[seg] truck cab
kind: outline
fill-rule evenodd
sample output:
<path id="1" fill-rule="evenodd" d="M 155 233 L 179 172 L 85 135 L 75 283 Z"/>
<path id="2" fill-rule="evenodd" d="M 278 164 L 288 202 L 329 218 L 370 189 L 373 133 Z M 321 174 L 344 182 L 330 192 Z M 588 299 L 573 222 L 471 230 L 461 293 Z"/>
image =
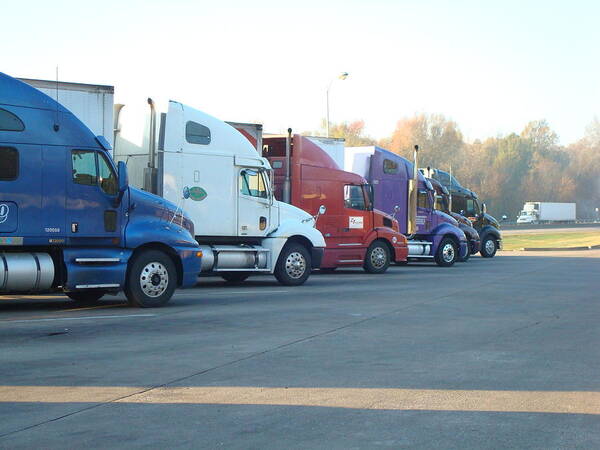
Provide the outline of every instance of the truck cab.
<path id="1" fill-rule="evenodd" d="M 460 185 L 457 179 L 446 172 L 439 169 L 426 168 L 420 170 L 447 188 L 451 196 L 451 210 L 466 217 L 471 221 L 472 225 L 479 233 L 481 242 L 480 251 L 481 256 L 490 258 L 494 256 L 498 250 L 502 248 L 502 236 L 500 230 L 500 223 L 494 217 L 487 213 L 487 209 L 485 204 L 479 200 L 476 193 Z"/>
<path id="2" fill-rule="evenodd" d="M 344 155 L 344 164 L 346 169 L 366 178 L 373 186 L 375 207 L 389 214 L 393 214 L 398 219 L 400 232 L 407 235 L 409 248 L 408 258 L 423 261 L 432 260 L 441 266 L 451 266 L 458 260 L 465 257 L 468 251 L 466 235 L 458 228 L 457 221 L 445 213 L 434 209 L 435 193 L 433 187 L 420 172 L 414 169 L 415 165 L 401 156 L 379 147 L 348 147 Z"/>
<path id="3" fill-rule="evenodd" d="M 192 236 L 193 227 L 188 217 L 173 204 L 129 186 L 126 165 L 115 166 L 110 154 L 110 146 L 104 137 L 97 137 L 70 112 L 51 98 L 27 84 L 0 73 L 0 292 L 28 292 L 61 291 L 74 300 L 82 302 L 98 301 L 102 296 L 124 290 L 130 303 L 142 307 L 163 305 L 170 299 L 176 287 L 194 286 L 201 264 L 201 251 Z"/>
<path id="4" fill-rule="evenodd" d="M 391 262 L 405 262 L 408 252 L 406 237 L 399 232 L 399 224 L 392 216 L 376 209 L 373 202 L 373 189 L 362 176 L 342 170 L 329 153 L 344 155 L 344 140 L 339 140 L 290 134 L 281 136 L 266 135 L 262 139 L 263 154 L 274 169 L 275 196 L 318 217 L 317 227 L 325 237 L 326 247 L 320 269 L 331 270 L 340 267 L 362 266 L 369 273 L 384 273 Z M 325 205 L 326 212 L 320 215 L 318 210 Z M 286 193 L 286 184 L 289 188 Z"/>
<path id="5" fill-rule="evenodd" d="M 325 245 L 324 237 L 314 226 L 314 218 L 304 211 L 275 199 L 271 178 L 272 169 L 268 160 L 257 153 L 255 148 L 245 136 L 230 125 L 197 109 L 176 101 L 161 103 L 149 99 L 144 109 L 138 104 L 120 106 L 116 115 L 115 158 L 127 161 L 135 184 L 178 205 L 178 209 L 187 211 L 195 226 L 195 238 L 203 253 L 202 275 L 218 275 L 230 282 L 238 283 L 255 274 L 274 274 L 279 282 L 286 285 L 301 285 L 307 280 L 312 268 L 319 267 Z"/>

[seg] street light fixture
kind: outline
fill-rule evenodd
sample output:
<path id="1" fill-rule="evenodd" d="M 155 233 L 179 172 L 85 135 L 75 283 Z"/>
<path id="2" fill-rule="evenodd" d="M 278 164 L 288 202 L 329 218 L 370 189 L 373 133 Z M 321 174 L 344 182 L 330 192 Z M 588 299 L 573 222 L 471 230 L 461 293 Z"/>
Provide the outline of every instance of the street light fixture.
<path id="1" fill-rule="evenodd" d="M 337 79 L 341 80 L 345 80 L 349 75 L 349 73 L 347 72 L 343 72 L 335 78 L 330 81 L 327 88 L 326 93 L 326 103 L 327 107 L 326 118 L 326 129 L 327 137 L 329 137 L 329 128 L 330 124 L 329 117 L 329 91 L 333 82 Z"/>

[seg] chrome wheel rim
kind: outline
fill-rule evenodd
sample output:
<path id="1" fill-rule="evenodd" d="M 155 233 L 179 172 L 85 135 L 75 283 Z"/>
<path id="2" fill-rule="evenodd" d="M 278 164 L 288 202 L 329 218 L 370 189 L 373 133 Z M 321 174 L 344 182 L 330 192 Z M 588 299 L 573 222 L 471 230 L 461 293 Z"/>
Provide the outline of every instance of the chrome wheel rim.
<path id="1" fill-rule="evenodd" d="M 386 261 L 387 257 L 385 250 L 381 247 L 376 247 L 371 253 L 371 258 L 370 256 L 371 263 L 375 268 L 379 269 L 385 266 Z"/>
<path id="2" fill-rule="evenodd" d="M 448 243 L 446 244 L 445 244 L 442 250 L 442 254 L 443 260 L 447 263 L 452 262 L 455 257 L 455 250 L 452 244 Z"/>
<path id="3" fill-rule="evenodd" d="M 492 254 L 493 253 L 495 249 L 495 245 L 494 241 L 490 239 L 486 241 L 485 246 L 486 251 L 488 254 Z"/>
<path id="4" fill-rule="evenodd" d="M 150 297 L 158 297 L 166 291 L 169 283 L 169 276 L 166 268 L 161 262 L 150 262 L 142 270 L 140 276 L 140 286 L 144 294 Z"/>
<path id="5" fill-rule="evenodd" d="M 302 277 L 306 270 L 306 261 L 303 255 L 299 252 L 292 252 L 287 256 L 285 264 L 286 273 L 292 278 L 295 279 Z"/>

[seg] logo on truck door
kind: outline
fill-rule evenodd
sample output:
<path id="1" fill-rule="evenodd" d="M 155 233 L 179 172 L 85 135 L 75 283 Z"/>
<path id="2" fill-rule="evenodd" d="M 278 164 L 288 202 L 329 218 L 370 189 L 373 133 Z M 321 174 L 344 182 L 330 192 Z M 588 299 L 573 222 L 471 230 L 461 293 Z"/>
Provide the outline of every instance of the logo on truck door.
<path id="1" fill-rule="evenodd" d="M 183 196 L 185 199 L 189 198 L 194 201 L 200 201 L 204 200 L 207 196 L 207 193 L 203 188 L 196 186 L 190 188 L 186 186 L 183 190 Z"/>
<path id="2" fill-rule="evenodd" d="M 363 229 L 363 219 L 365 219 L 361 216 L 350 216 L 349 219 L 349 228 L 352 229 Z"/>
<path id="3" fill-rule="evenodd" d="M 0 223 L 5 223 L 8 218 L 8 217 L 10 210 L 8 205 L 3 203 L 1 204 L 0 205 Z"/>

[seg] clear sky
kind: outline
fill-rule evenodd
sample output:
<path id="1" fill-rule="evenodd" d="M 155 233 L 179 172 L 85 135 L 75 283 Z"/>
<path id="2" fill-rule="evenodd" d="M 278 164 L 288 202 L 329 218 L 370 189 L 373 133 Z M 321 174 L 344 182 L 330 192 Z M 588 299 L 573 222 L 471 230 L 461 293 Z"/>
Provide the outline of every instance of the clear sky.
<path id="1" fill-rule="evenodd" d="M 54 79 L 57 63 L 61 80 L 115 85 L 117 99 L 137 95 L 170 97 L 226 120 L 263 122 L 267 131 L 279 132 L 291 126 L 295 131 L 316 130 L 325 114 L 325 92 L 329 81 L 342 71 L 350 72 L 349 79 L 331 84 L 331 121 L 364 119 L 369 133 L 378 139 L 391 134 L 398 119 L 420 112 L 441 113 L 456 121 L 468 140 L 520 131 L 529 120 L 546 118 L 565 145 L 578 139 L 595 116 L 600 116 L 600 2 L 589 0 L 504 0 L 495 2 L 468 0 L 398 0 L 208 1 L 172 0 L 34 1 L 1 3 L 0 71 L 19 77 Z"/>

